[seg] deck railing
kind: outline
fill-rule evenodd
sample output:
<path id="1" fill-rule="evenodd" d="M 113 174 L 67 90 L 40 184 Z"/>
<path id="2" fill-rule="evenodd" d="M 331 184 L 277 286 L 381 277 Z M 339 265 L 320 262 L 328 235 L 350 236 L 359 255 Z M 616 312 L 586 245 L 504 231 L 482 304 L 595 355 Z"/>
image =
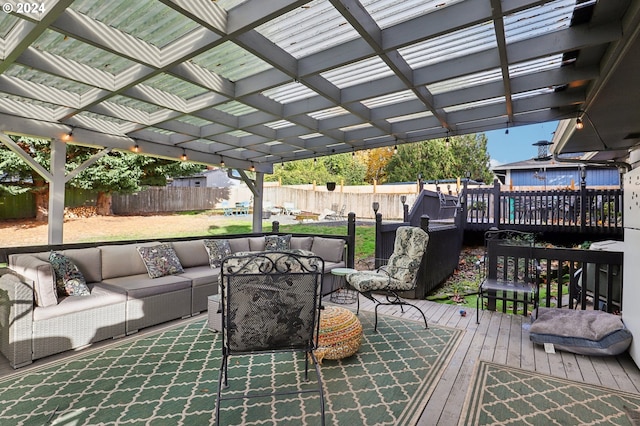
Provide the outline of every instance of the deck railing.
<path id="1" fill-rule="evenodd" d="M 465 230 L 486 230 L 492 227 L 503 228 L 532 232 L 548 231 L 553 232 L 577 232 L 591 234 L 601 234 L 614 237 L 623 234 L 622 211 L 623 190 L 619 189 L 589 189 L 583 186 L 575 190 L 504 191 L 496 179 L 493 187 L 469 188 L 464 185 L 464 201 L 462 205 Z"/>

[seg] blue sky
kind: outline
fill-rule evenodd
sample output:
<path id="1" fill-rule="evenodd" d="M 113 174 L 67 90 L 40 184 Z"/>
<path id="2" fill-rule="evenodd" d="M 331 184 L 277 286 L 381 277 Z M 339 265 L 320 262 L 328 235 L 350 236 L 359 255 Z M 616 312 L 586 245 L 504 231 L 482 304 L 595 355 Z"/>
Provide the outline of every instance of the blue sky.
<path id="1" fill-rule="evenodd" d="M 530 159 L 536 157 L 538 153 L 537 147 L 532 145 L 537 142 L 543 140 L 551 141 L 558 124 L 558 121 L 545 123 L 528 125 L 509 128 L 509 134 L 505 134 L 505 129 L 484 132 L 488 140 L 488 151 L 491 157 L 491 163 L 496 165 L 510 163 Z"/>

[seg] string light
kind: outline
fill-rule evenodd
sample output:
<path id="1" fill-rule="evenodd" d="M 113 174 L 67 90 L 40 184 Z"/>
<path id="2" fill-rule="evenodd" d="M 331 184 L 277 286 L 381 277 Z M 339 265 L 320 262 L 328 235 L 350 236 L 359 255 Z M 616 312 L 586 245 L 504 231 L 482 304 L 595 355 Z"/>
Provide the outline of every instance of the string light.
<path id="1" fill-rule="evenodd" d="M 71 128 L 71 130 L 66 134 L 62 136 L 63 141 L 67 141 L 70 140 L 73 135 L 73 128 Z"/>
<path id="2" fill-rule="evenodd" d="M 184 161 L 186 161 L 188 157 L 187 158 L 186 151 L 183 147 L 183 152 L 181 156 L 181 160 Z"/>
<path id="3" fill-rule="evenodd" d="M 133 152 L 138 153 L 139 153 L 140 149 L 139 145 L 136 143 L 133 148 Z"/>
<path id="4" fill-rule="evenodd" d="M 220 165 L 221 167 L 225 167 L 225 163 L 222 154 L 220 157 Z"/>
<path id="5" fill-rule="evenodd" d="M 576 129 L 580 130 L 584 128 L 584 124 L 582 120 L 578 117 L 576 120 L 576 124 L 575 125 Z"/>
<path id="6" fill-rule="evenodd" d="M 398 147 L 399 146 L 395 145 L 393 151 L 394 154 L 397 154 L 398 152 Z"/>
<path id="7" fill-rule="evenodd" d="M 256 171 L 255 164 L 254 166 L 253 161 L 251 164 L 250 171 L 254 172 Z"/>

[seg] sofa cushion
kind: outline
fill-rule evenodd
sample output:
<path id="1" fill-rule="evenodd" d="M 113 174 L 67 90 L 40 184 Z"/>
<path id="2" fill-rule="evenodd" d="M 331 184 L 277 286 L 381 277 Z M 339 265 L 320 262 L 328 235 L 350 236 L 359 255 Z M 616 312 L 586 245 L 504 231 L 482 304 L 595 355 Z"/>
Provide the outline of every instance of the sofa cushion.
<path id="1" fill-rule="evenodd" d="M 85 311 L 119 303 L 125 303 L 126 299 L 126 295 L 124 291 L 116 288 L 109 288 L 99 283 L 91 283 L 87 285 L 90 290 L 90 295 L 81 297 L 66 297 L 60 298 L 59 304 L 43 308 L 39 307 L 33 311 L 33 317 L 34 321 L 41 321 L 68 315 L 72 313 Z M 124 321 L 124 318 L 119 320 Z"/>
<path id="2" fill-rule="evenodd" d="M 293 249 L 299 249 L 307 251 L 311 251 L 311 248 L 314 238 L 310 236 L 311 237 L 293 237 L 292 236 L 290 245 L 291 244 L 290 248 Z"/>
<path id="3" fill-rule="evenodd" d="M 250 237 L 248 238 L 249 242 L 250 251 L 264 251 L 266 242 L 264 237 Z"/>
<path id="4" fill-rule="evenodd" d="M 227 256 L 231 254 L 231 250 L 229 242 L 227 239 L 204 239 L 204 246 L 208 254 L 208 262 L 211 268 L 215 268 L 220 267 L 222 260 Z"/>
<path id="5" fill-rule="evenodd" d="M 191 282 L 193 287 L 196 287 L 213 283 L 217 284 L 220 271 L 220 267 L 212 268 L 207 265 L 205 266 L 200 266 L 189 268 L 185 268 L 185 271 L 178 275 L 188 278 Z"/>
<path id="6" fill-rule="evenodd" d="M 116 245 L 110 245 L 100 246 L 102 258 L 102 276 L 103 280 L 118 277 L 134 275 L 147 273 L 146 268 L 136 248 L 140 246 L 151 246 L 159 244 L 159 242 L 149 242 L 151 243 Z"/>
<path id="7" fill-rule="evenodd" d="M 157 278 L 184 272 L 183 268 L 179 260 L 175 251 L 169 243 L 164 243 L 149 247 L 136 247 L 144 263 L 148 273 L 151 278 Z"/>
<path id="8" fill-rule="evenodd" d="M 199 240 L 180 241 L 172 242 L 172 245 L 178 257 L 183 268 L 188 268 L 198 266 L 209 265 L 209 258 L 203 243 L 204 239 L 197 239 Z"/>
<path id="9" fill-rule="evenodd" d="M 312 252 L 325 260 L 325 262 L 338 262 L 342 261 L 344 250 L 345 241 L 342 239 L 334 239 L 315 236 L 311 249 Z"/>
<path id="10" fill-rule="evenodd" d="M 45 307 L 57 305 L 58 301 L 54 271 L 51 263 L 40 259 L 35 256 L 28 254 L 23 254 L 19 255 L 12 255 L 11 259 L 12 269 L 17 273 L 32 281 L 35 299 L 37 306 Z"/>
<path id="11" fill-rule="evenodd" d="M 93 248 L 71 249 L 65 250 L 60 252 L 71 260 L 78 268 L 85 278 L 86 282 L 100 282 L 102 278 L 101 252 L 98 248 L 94 247 Z"/>
<path id="12" fill-rule="evenodd" d="M 291 247 L 291 240 L 292 236 L 290 235 L 268 235 L 264 237 L 265 241 L 265 251 L 278 251 L 289 250 Z"/>
<path id="13" fill-rule="evenodd" d="M 179 275 L 169 275 L 151 279 L 147 273 L 129 276 L 113 278 L 103 281 L 102 284 L 126 291 L 127 299 L 140 299 L 152 296 L 191 288 L 191 281 L 186 277 Z"/>
<path id="14" fill-rule="evenodd" d="M 232 253 L 234 253 L 250 251 L 249 241 L 248 238 L 232 238 L 234 239 L 229 239 L 229 242 Z"/>
<path id="15" fill-rule="evenodd" d="M 90 291 L 87 286 L 85 278 L 71 259 L 57 252 L 51 252 L 49 259 L 54 271 L 56 279 L 56 288 L 59 296 L 86 296 L 90 295 Z"/>

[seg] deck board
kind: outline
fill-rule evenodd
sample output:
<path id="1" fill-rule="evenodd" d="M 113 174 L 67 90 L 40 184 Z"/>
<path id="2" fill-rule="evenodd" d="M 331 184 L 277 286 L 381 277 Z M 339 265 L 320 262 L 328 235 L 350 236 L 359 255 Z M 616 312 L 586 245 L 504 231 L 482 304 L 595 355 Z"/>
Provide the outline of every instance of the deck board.
<path id="1" fill-rule="evenodd" d="M 465 331 L 441 377 L 417 424 L 422 425 L 450 425 L 458 423 L 478 360 L 484 360 L 573 380 L 640 394 L 640 371 L 627 353 L 617 357 L 591 357 L 559 351 L 548 355 L 540 345 L 534 345 L 529 339 L 529 333 L 526 327 L 528 318 L 483 310 L 480 314 L 480 324 L 476 324 L 476 309 L 466 308 L 466 316 L 462 317 L 458 306 L 425 301 L 411 301 L 422 308 L 429 324 L 457 328 Z M 380 306 L 379 313 L 419 321 L 423 321 L 420 313 L 412 307 L 405 307 L 403 312 L 398 306 Z M 15 372 L 4 357 L 0 357 L 0 378 Z M 70 353 L 48 357 L 22 369 L 36 368 L 46 363 L 63 358 Z M 139 338 L 164 326 L 155 326 L 119 340 Z M 360 310 L 373 311 L 375 306 L 371 301 L 360 296 Z M 95 348 L 114 342 L 110 340 L 91 346 Z M 344 305 L 355 310 L 356 304 Z"/>

